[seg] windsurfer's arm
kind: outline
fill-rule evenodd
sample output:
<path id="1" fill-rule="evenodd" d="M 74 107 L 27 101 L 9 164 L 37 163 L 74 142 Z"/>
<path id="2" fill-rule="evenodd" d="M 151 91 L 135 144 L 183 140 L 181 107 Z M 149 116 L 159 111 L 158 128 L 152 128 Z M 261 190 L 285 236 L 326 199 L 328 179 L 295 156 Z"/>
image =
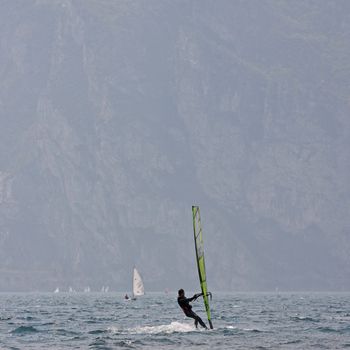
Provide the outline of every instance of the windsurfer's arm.
<path id="1" fill-rule="evenodd" d="M 194 296 L 190 298 L 186 298 L 187 303 L 188 302 L 191 302 L 196 299 Z"/>
<path id="2" fill-rule="evenodd" d="M 193 294 L 195 295 L 191 298 L 188 298 L 187 301 L 190 302 L 196 300 L 199 296 L 203 295 L 203 293 L 199 293 L 197 294 Z"/>

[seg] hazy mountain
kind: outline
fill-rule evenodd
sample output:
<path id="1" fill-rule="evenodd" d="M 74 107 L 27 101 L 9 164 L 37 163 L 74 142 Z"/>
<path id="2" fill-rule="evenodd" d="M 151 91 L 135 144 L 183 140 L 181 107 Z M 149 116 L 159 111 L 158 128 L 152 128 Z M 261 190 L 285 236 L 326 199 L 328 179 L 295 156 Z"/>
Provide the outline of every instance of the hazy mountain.
<path id="1" fill-rule="evenodd" d="M 107 285 L 114 290 L 130 290 L 132 265 L 137 265 L 145 280 L 146 290 L 198 289 L 192 233 L 191 204 L 200 204 L 203 224 L 209 288 L 215 290 L 319 289 L 345 290 L 350 288 L 350 83 L 350 1 L 202 1 L 150 0 L 144 1 L 70 0 L 3 0 L 0 16 L 0 290 L 52 290 L 57 287 L 81 289 L 86 285 L 95 290 Z"/>

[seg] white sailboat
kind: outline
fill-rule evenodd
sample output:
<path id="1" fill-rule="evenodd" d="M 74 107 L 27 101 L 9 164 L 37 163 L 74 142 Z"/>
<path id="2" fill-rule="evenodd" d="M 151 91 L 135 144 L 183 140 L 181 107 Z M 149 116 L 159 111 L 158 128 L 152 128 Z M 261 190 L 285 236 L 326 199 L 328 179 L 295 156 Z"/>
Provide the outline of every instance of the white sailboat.
<path id="1" fill-rule="evenodd" d="M 136 296 L 141 296 L 145 294 L 144 291 L 144 287 L 142 279 L 139 273 L 135 267 L 133 269 L 133 285 L 132 283 L 133 289 L 133 294 L 132 299 L 135 300 L 136 298 Z"/>

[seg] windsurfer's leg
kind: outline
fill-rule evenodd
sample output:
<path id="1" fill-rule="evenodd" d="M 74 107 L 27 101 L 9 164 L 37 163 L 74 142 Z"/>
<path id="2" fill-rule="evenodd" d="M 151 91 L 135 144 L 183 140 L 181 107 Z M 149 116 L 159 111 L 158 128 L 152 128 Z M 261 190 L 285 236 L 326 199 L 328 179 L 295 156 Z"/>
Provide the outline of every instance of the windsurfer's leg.
<path id="1" fill-rule="evenodd" d="M 197 316 L 198 318 L 196 321 L 200 323 L 200 324 L 203 328 L 207 329 L 207 326 L 205 324 L 199 316 Z"/>
<path id="2" fill-rule="evenodd" d="M 197 329 L 198 323 L 202 326 L 202 327 L 207 329 L 207 327 L 200 317 L 196 314 L 193 311 L 192 313 L 187 316 L 190 317 L 194 319 L 195 321 L 195 325 Z"/>
<path id="3" fill-rule="evenodd" d="M 194 324 L 197 329 L 198 327 L 198 322 L 197 318 L 198 316 L 192 311 L 191 311 L 187 313 L 186 312 L 186 316 L 190 318 L 194 319 Z"/>

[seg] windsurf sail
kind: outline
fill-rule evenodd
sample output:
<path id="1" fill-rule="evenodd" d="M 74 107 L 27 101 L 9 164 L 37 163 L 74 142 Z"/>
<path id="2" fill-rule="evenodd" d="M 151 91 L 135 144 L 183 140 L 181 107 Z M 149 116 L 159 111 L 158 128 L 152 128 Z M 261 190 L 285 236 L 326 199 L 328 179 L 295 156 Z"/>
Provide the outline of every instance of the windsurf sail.
<path id="1" fill-rule="evenodd" d="M 144 295 L 144 287 L 142 279 L 139 273 L 135 267 L 133 269 L 133 297 Z"/>
<path id="2" fill-rule="evenodd" d="M 203 298 L 208 320 L 211 330 L 213 327 L 211 320 L 211 315 L 208 296 L 211 294 L 208 293 L 206 277 L 205 263 L 204 256 L 204 250 L 203 243 L 201 222 L 200 215 L 200 211 L 198 206 L 192 206 L 193 221 L 194 237 L 196 253 L 196 257 L 199 276 Z"/>

